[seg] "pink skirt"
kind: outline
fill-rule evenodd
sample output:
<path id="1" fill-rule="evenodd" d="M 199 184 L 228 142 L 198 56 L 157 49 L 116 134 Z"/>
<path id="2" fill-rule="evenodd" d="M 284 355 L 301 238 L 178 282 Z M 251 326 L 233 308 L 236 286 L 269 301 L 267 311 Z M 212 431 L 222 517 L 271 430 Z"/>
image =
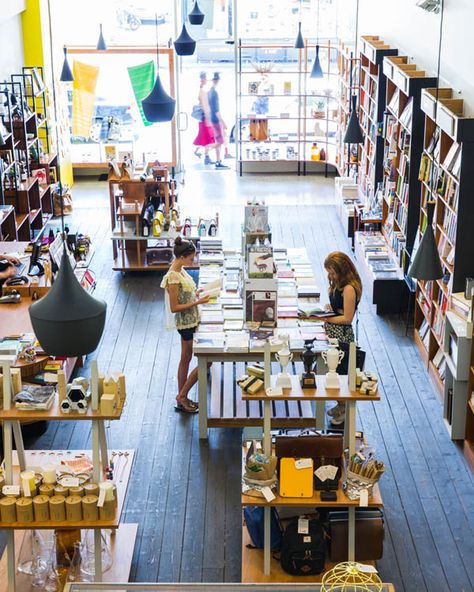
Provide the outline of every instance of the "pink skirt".
<path id="1" fill-rule="evenodd" d="M 214 138 L 212 132 L 212 128 L 205 123 L 207 122 L 201 121 L 199 124 L 199 128 L 198 133 L 193 143 L 193 144 L 197 146 L 201 146 L 205 147 L 206 146 L 214 143 Z"/>

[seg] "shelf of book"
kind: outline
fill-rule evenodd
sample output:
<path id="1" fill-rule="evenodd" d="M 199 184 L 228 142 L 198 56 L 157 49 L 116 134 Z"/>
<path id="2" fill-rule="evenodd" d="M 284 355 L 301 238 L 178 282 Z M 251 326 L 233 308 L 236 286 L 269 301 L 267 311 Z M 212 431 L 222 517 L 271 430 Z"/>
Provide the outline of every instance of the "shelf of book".
<path id="1" fill-rule="evenodd" d="M 384 112 L 386 105 L 386 84 L 387 80 L 383 70 L 383 61 L 386 56 L 398 56 L 398 50 L 391 47 L 377 36 L 361 36 L 360 66 L 360 119 L 364 134 L 364 143 L 360 146 L 359 157 L 360 162 L 359 177 L 361 192 L 367 198 L 371 192 L 375 191 L 378 183 L 382 181 L 383 173 L 384 140 L 381 132 Z"/>
<path id="2" fill-rule="evenodd" d="M 347 127 L 350 113 L 350 95 L 359 93 L 359 83 L 360 59 L 355 55 L 354 48 L 341 42 L 338 52 L 338 84 L 339 104 L 337 120 L 338 123 L 336 135 L 336 165 L 340 176 L 344 177 L 357 178 L 359 166 L 358 151 L 356 144 L 351 147 L 343 142 L 344 135 Z M 350 156 L 348 151 L 351 148 Z"/>
<path id="3" fill-rule="evenodd" d="M 421 90 L 436 83 L 436 78 L 428 77 L 424 71 L 418 70 L 415 64 L 409 64 L 406 56 L 390 56 L 383 59 L 383 71 L 386 76 L 386 110 L 384 115 L 382 136 L 383 148 L 382 176 L 384 197 L 382 207 L 383 227 L 385 238 L 396 254 L 402 271 L 406 273 L 410 254 L 413 246 L 419 219 L 421 182 L 418 178 L 418 170 L 423 144 L 424 116 L 420 108 Z"/>
<path id="4" fill-rule="evenodd" d="M 474 119 L 463 117 L 463 100 L 453 98 L 454 91 L 449 88 L 424 88 L 421 93 L 421 107 L 425 117 L 423 148 L 417 177 L 421 183 L 421 196 L 418 239 L 425 227 L 427 217 L 426 206 L 427 200 L 435 202 L 434 230 L 444 274 L 442 279 L 432 282 L 430 291 L 423 294 L 423 285 L 418 281 L 416 301 L 422 297 L 433 310 L 432 317 L 427 319 L 434 340 L 441 343 L 447 311 L 453 309 L 465 319 L 469 311 L 469 302 L 464 300 L 461 293 L 467 277 L 471 277 L 474 271 L 474 248 L 470 235 L 474 213 L 471 197 L 473 188 Z M 433 382 L 439 391 L 444 394 L 444 376 L 442 372 Z M 415 309 L 415 316 L 425 313 L 419 304 Z M 436 352 L 429 356 L 431 362 Z"/>

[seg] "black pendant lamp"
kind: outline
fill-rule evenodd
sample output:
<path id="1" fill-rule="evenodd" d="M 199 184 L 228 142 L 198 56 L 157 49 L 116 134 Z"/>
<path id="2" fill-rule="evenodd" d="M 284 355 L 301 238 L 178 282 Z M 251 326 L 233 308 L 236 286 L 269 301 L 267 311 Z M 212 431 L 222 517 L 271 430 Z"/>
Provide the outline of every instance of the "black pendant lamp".
<path id="1" fill-rule="evenodd" d="M 60 267 L 54 284 L 45 296 L 29 307 L 30 318 L 35 335 L 45 352 L 50 355 L 57 356 L 79 357 L 93 352 L 97 347 L 103 332 L 106 315 L 106 303 L 89 295 L 78 281 L 70 265 L 65 237 L 63 202 L 63 190 L 60 178 L 61 174 L 58 126 L 55 126 L 57 147 L 58 151 L 57 166 L 59 181 L 59 192 L 61 207 L 61 217 L 63 244 L 63 250 Z M 56 89 L 52 84 L 54 119 L 58 122 Z M 51 11 L 48 11 L 50 36 L 50 46 L 54 47 L 51 22 Z M 51 69 L 53 80 L 55 80 L 53 52 L 51 52 Z"/>
<path id="2" fill-rule="evenodd" d="M 418 280 L 431 281 L 443 278 L 443 270 L 435 238 L 432 224 L 435 205 L 435 201 L 428 201 L 426 205 L 427 211 L 427 224 L 420 242 L 407 273 L 408 276 Z"/>
<path id="3" fill-rule="evenodd" d="M 359 121 L 357 111 L 357 97 L 354 93 L 351 97 L 351 111 L 349 121 L 344 137 L 343 142 L 349 144 L 358 144 L 363 143 L 364 137 Z"/>
<path id="4" fill-rule="evenodd" d="M 298 26 L 298 32 L 294 47 L 297 49 L 304 49 L 304 41 L 301 30 L 301 21 L 299 21 Z"/>
<path id="5" fill-rule="evenodd" d="M 184 23 L 183 24 L 182 31 L 178 38 L 174 41 L 174 45 L 175 49 L 177 55 L 182 56 L 189 56 L 194 54 L 196 46 L 196 40 L 192 39 L 188 32 Z"/>
<path id="6" fill-rule="evenodd" d="M 79 357 L 89 354 L 97 348 L 103 332 L 106 318 L 106 303 L 89 295 L 78 281 L 71 267 L 67 253 L 66 241 L 64 247 L 61 264 L 54 284 L 45 296 L 30 306 L 29 313 L 34 333 L 44 351 L 51 356 Z"/>
<path id="7" fill-rule="evenodd" d="M 70 82 L 74 81 L 74 77 L 68 62 L 67 57 L 67 48 L 68 47 L 64 46 L 64 60 L 62 69 L 60 77 L 60 81 L 63 82 Z"/>
<path id="8" fill-rule="evenodd" d="M 323 78 L 324 76 L 320 61 L 319 54 L 319 45 L 316 45 L 316 53 L 310 76 L 310 78 Z"/>
<path id="9" fill-rule="evenodd" d="M 320 21 L 319 16 L 320 0 L 318 0 L 317 9 L 317 33 L 316 50 L 315 59 L 311 71 L 310 78 L 316 79 L 324 77 L 323 71 L 321 65 L 319 55 L 319 27 Z"/>
<path id="10" fill-rule="evenodd" d="M 106 51 L 107 49 L 106 43 L 103 35 L 102 24 L 100 24 L 100 32 L 96 49 L 99 51 Z"/>
<path id="11" fill-rule="evenodd" d="M 188 14 L 188 16 L 190 24 L 195 25 L 201 25 L 203 22 L 205 17 L 204 13 L 200 10 L 197 0 L 195 0 L 192 11 Z"/>
<path id="12" fill-rule="evenodd" d="M 146 98 L 142 100 L 142 105 L 144 114 L 148 121 L 153 122 L 164 122 L 171 121 L 174 115 L 176 101 L 167 94 L 161 82 L 159 71 L 159 56 L 158 33 L 158 22 L 157 15 L 155 15 L 155 23 L 157 43 L 157 77 L 153 88 L 151 92 Z"/>

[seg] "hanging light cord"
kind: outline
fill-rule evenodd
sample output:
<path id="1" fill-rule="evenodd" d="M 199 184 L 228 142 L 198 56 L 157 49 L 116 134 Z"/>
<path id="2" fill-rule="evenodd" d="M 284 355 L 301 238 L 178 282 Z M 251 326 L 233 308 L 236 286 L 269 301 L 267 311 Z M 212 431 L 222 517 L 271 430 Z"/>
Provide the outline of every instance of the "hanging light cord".
<path id="1" fill-rule="evenodd" d="M 319 36 L 320 18 L 320 0 L 318 0 L 317 7 L 317 38 L 316 43 L 318 46 L 319 42 Z"/>
<path id="2" fill-rule="evenodd" d="M 55 80 L 54 55 L 54 50 L 52 29 L 51 6 L 50 0 L 48 0 L 48 16 L 49 32 L 50 46 L 51 68 L 52 84 L 53 106 L 55 121 L 57 160 L 57 171 L 59 190 L 61 213 L 61 221 L 63 240 L 65 231 L 64 216 L 63 189 L 61 180 L 60 159 L 60 155 L 59 130 L 57 104 Z"/>
<path id="3" fill-rule="evenodd" d="M 158 20 L 157 13 L 155 13 L 155 25 L 156 39 L 156 43 L 157 63 L 157 75 L 159 75 L 159 46 L 158 27 Z"/>
<path id="4" fill-rule="evenodd" d="M 357 60 L 358 39 L 359 16 L 359 0 L 357 0 L 356 9 L 356 18 L 355 37 L 355 56 Z"/>
<path id="5" fill-rule="evenodd" d="M 443 36 L 444 10 L 444 0 L 441 0 L 439 32 L 438 50 L 437 67 L 436 85 L 435 92 L 435 100 L 434 119 L 435 125 L 437 125 L 438 105 L 439 95 L 440 79 L 441 63 L 441 59 Z M 432 171 L 430 177 L 431 198 L 433 198 L 434 188 L 434 167 L 432 167 Z M 438 157 L 437 168 L 439 171 L 441 153 L 438 150 Z M 439 143 L 442 138 L 438 138 Z"/>

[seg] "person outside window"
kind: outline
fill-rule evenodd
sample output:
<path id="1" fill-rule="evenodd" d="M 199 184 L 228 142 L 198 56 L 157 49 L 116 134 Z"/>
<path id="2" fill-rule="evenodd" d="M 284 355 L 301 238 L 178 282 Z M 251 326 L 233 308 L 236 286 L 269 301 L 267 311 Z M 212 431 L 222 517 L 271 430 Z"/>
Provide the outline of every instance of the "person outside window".
<path id="1" fill-rule="evenodd" d="M 222 146 L 225 142 L 225 135 L 227 127 L 220 113 L 219 96 L 217 91 L 217 87 L 220 80 L 220 74 L 215 72 L 212 79 L 212 86 L 208 93 L 208 98 L 210 110 L 212 128 L 214 137 L 216 156 L 215 169 L 229 169 L 226 165 L 222 164 L 221 157 Z M 210 159 L 207 163 L 205 159 L 205 164 L 211 164 Z"/>
<path id="2" fill-rule="evenodd" d="M 199 126 L 197 135 L 193 143 L 196 147 L 194 154 L 199 157 L 201 157 L 201 152 L 199 151 L 199 147 L 203 147 L 205 156 L 204 164 L 210 164 L 209 149 L 214 143 L 214 138 L 212 132 L 212 128 L 210 116 L 210 109 L 208 99 L 208 94 L 206 89 L 207 81 L 207 76 L 205 72 L 200 72 L 200 86 L 198 98 L 198 103 L 203 111 L 202 119 L 198 123 Z"/>

